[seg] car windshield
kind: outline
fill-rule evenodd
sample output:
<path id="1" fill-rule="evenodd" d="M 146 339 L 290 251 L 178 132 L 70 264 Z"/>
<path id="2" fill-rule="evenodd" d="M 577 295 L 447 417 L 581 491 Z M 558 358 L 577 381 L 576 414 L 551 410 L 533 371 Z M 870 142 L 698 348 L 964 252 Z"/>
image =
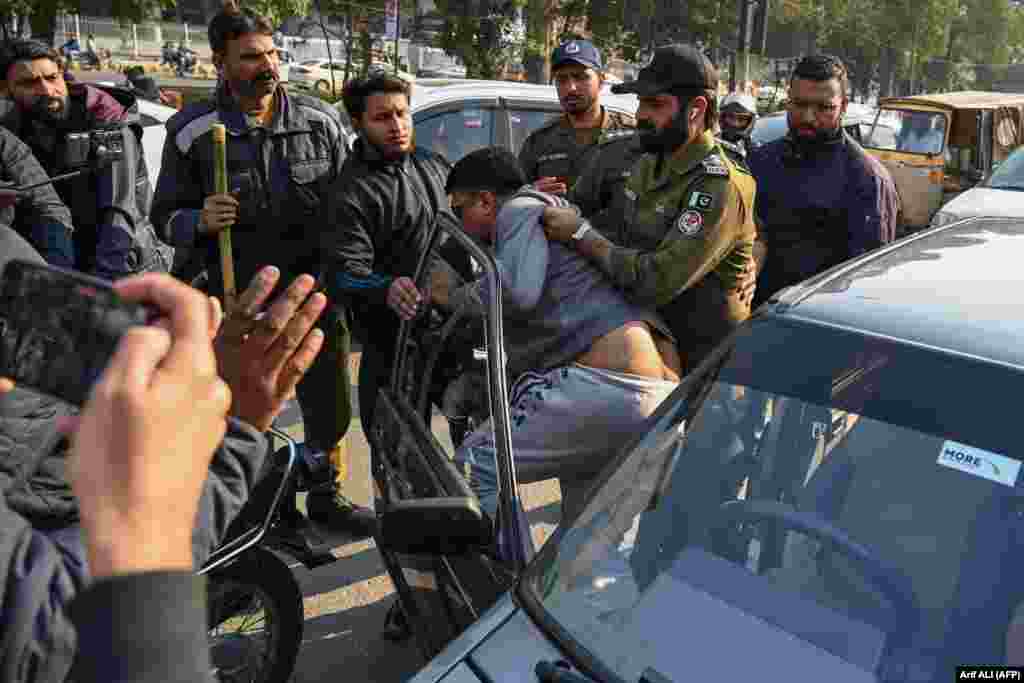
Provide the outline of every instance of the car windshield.
<path id="1" fill-rule="evenodd" d="M 596 488 L 583 512 L 542 551 L 526 573 L 519 592 L 532 615 L 601 681 L 719 680 L 725 664 L 731 680 L 789 680 L 796 670 L 802 680 L 949 681 L 958 663 L 1002 664 L 1008 658 L 1006 640 L 1010 625 L 1024 620 L 1024 587 L 1018 572 L 1024 557 L 1024 483 L 1020 482 L 1019 396 L 1024 389 L 1024 373 L 1007 367 L 813 324 L 767 318 L 743 328 L 707 374 L 683 384 L 652 419 L 650 429 Z"/>
<path id="2" fill-rule="evenodd" d="M 883 108 L 879 112 L 875 124 L 877 129 L 888 127 L 892 129 L 894 135 L 883 134 L 879 129 L 879 134 L 866 139 L 864 145 L 876 149 L 926 155 L 942 154 L 945 145 L 946 123 L 946 116 L 939 112 Z"/>
<path id="3" fill-rule="evenodd" d="M 774 115 L 770 116 L 762 117 L 757 121 L 751 134 L 751 139 L 753 143 L 758 145 L 767 143 L 781 138 L 786 135 L 788 128 L 788 124 L 786 115 Z"/>
<path id="4" fill-rule="evenodd" d="M 1017 190 L 1024 189 L 1024 155 L 1021 150 L 1017 150 L 1008 157 L 995 169 L 985 185 L 992 188 L 1012 189 Z"/>

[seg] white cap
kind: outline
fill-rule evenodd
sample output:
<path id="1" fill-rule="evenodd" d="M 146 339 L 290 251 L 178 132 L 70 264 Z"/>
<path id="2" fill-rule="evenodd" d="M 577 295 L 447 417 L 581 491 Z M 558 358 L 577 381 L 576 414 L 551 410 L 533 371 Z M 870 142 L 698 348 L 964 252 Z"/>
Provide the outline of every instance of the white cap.
<path id="1" fill-rule="evenodd" d="M 751 114 L 757 115 L 756 101 L 753 96 L 742 92 L 734 92 L 727 95 L 722 101 L 720 105 L 720 110 L 723 110 L 730 105 L 734 104 Z"/>

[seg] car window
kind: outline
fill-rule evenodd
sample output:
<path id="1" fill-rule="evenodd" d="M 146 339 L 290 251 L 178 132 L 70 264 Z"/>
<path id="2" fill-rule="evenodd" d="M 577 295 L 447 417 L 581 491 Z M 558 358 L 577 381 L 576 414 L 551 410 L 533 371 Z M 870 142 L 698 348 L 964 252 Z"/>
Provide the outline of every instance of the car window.
<path id="1" fill-rule="evenodd" d="M 417 145 L 441 155 L 453 164 L 475 150 L 495 144 L 494 133 L 494 109 L 467 108 L 454 111 L 449 111 L 417 120 L 415 127 Z"/>
<path id="2" fill-rule="evenodd" d="M 552 119 L 557 117 L 561 114 L 557 111 L 543 110 L 514 109 L 509 111 L 511 136 L 511 148 L 514 154 L 518 154 L 527 137 L 536 130 Z"/>
<path id="3" fill-rule="evenodd" d="M 1024 188 L 1024 149 L 1019 149 L 1013 153 L 995 169 L 991 176 L 985 184 L 989 187 L 1020 190 Z"/>
<path id="4" fill-rule="evenodd" d="M 756 123 L 751 135 L 752 141 L 756 144 L 766 144 L 787 135 L 788 125 L 786 116 L 772 116 L 770 117 L 762 117 Z"/>

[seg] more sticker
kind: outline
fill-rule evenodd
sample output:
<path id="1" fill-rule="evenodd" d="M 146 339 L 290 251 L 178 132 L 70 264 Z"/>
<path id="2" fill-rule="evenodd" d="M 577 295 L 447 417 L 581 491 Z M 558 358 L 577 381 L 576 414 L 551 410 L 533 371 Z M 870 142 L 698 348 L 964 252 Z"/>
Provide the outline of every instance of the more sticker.
<path id="1" fill-rule="evenodd" d="M 947 440 L 943 444 L 936 462 L 940 465 L 1011 487 L 1015 487 L 1021 467 L 1020 461 L 995 453 L 954 441 Z"/>

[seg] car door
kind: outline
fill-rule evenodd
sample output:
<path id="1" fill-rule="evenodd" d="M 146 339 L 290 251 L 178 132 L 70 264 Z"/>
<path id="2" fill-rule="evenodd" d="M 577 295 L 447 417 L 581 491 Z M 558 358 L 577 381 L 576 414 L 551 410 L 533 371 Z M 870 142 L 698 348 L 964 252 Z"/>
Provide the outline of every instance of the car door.
<path id="1" fill-rule="evenodd" d="M 498 111 L 499 103 L 497 98 L 474 98 L 436 104 L 413 115 L 417 146 L 438 153 L 453 164 L 477 149 L 501 144 L 501 135 L 498 130 Z"/>

